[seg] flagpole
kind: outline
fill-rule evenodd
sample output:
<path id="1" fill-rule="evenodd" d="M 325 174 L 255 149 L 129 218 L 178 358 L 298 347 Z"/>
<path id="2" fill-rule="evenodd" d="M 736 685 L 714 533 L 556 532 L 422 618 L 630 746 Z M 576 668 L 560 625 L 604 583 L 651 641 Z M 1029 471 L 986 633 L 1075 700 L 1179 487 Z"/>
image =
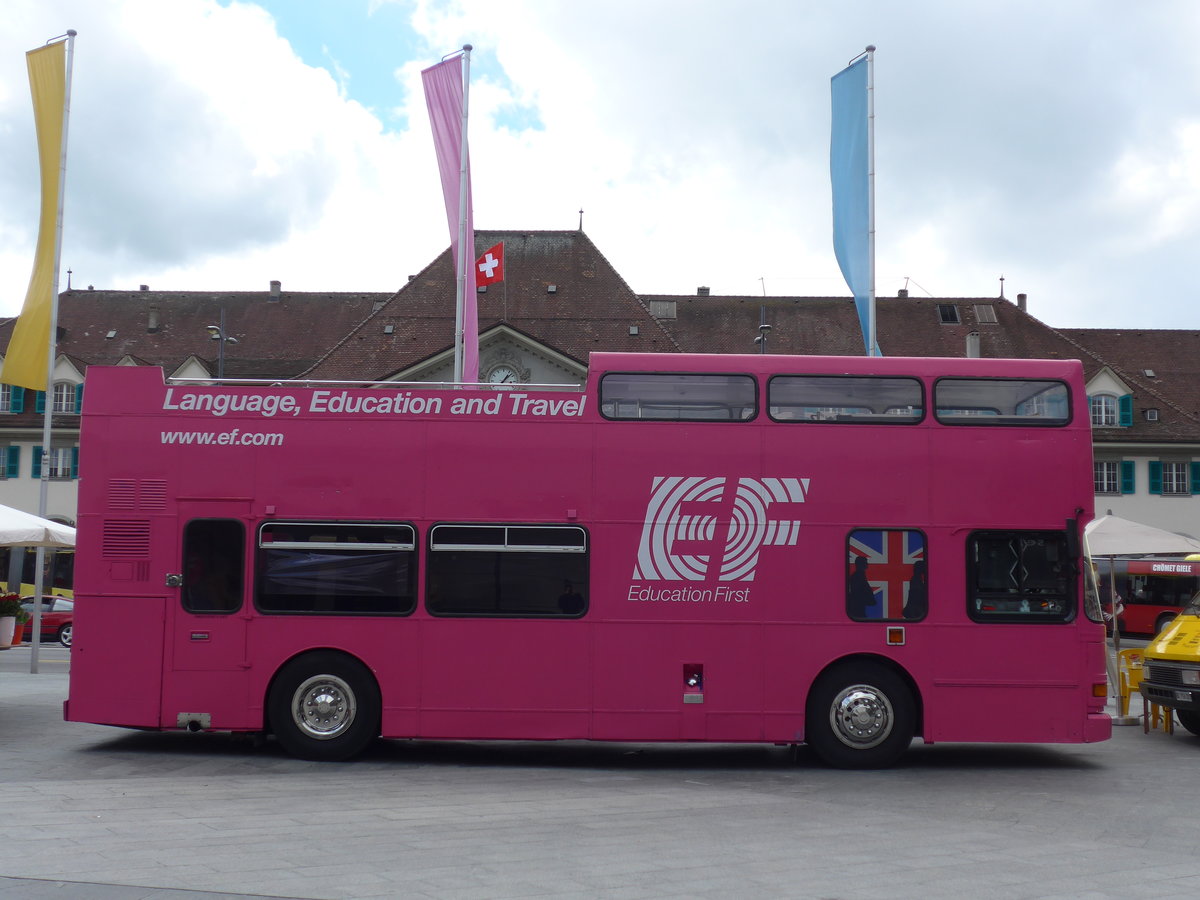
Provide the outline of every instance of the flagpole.
<path id="1" fill-rule="evenodd" d="M 458 241 L 459 254 L 457 278 L 454 368 L 454 381 L 461 384 L 463 375 L 464 333 L 464 308 L 468 266 L 474 263 L 474 242 L 472 234 L 468 245 L 467 225 L 469 194 L 468 126 L 468 100 L 470 80 L 470 54 L 473 46 L 467 43 L 463 48 L 463 91 L 460 166 L 460 179 Z"/>
<path id="2" fill-rule="evenodd" d="M 49 345 L 42 439 L 43 450 L 39 492 L 39 516 L 46 518 L 48 507 L 48 492 L 51 450 L 54 383 L 53 378 L 56 360 L 59 274 L 61 254 L 69 118 L 72 80 L 74 43 L 77 32 L 71 29 L 66 32 L 67 44 L 64 101 L 57 198 L 54 255 L 52 276 Z M 44 579 L 45 546 L 38 546 L 36 553 L 34 597 L 32 624 L 30 673 L 38 673 Z"/>
<path id="3" fill-rule="evenodd" d="M 868 355 L 878 356 L 876 322 L 875 234 L 875 181 L 873 67 L 874 45 L 868 45 L 866 49 L 867 59 L 867 102 L 868 124 L 867 134 L 868 154 L 868 245 L 869 267 L 869 330 Z"/>

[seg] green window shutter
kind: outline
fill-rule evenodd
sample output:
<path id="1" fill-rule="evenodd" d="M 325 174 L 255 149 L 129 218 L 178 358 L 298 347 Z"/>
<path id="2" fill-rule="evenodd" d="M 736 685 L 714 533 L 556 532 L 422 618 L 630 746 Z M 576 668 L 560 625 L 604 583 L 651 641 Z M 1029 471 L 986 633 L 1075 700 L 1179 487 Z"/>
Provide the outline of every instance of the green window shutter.
<path id="1" fill-rule="evenodd" d="M 40 414 L 45 412 L 46 391 L 36 391 L 35 408 L 35 412 Z"/>
<path id="2" fill-rule="evenodd" d="M 75 413 L 82 413 L 83 392 L 84 386 L 82 382 L 76 386 L 75 393 Z"/>
<path id="3" fill-rule="evenodd" d="M 1120 427 L 1131 427 L 1133 423 L 1133 404 L 1132 395 L 1127 394 L 1118 398 L 1118 404 L 1119 410 L 1118 423 Z"/>
<path id="4" fill-rule="evenodd" d="M 1135 463 L 1131 460 L 1123 460 L 1120 464 L 1120 492 L 1123 494 L 1131 494 L 1135 493 Z"/>
<path id="5" fill-rule="evenodd" d="M 10 479 L 19 477 L 20 446 L 16 445 L 11 445 L 7 448 L 6 465 L 6 477 Z"/>
<path id="6" fill-rule="evenodd" d="M 71 479 L 78 479 L 79 463 L 79 448 L 77 446 L 72 448 L 71 461 Z"/>
<path id="7" fill-rule="evenodd" d="M 1193 495 L 1200 495 L 1200 462 L 1193 461 L 1189 465 L 1190 473 L 1190 490 Z"/>
<path id="8" fill-rule="evenodd" d="M 14 413 L 22 413 L 24 410 L 24 398 L 25 390 L 23 387 L 13 386 L 11 394 L 11 411 Z"/>
<path id="9" fill-rule="evenodd" d="M 32 477 L 40 480 L 42 472 L 42 467 L 43 449 L 40 445 L 33 448 L 32 473 Z"/>
<path id="10" fill-rule="evenodd" d="M 1149 461 L 1149 494 L 1161 495 L 1162 491 L 1162 465 L 1161 461 Z"/>

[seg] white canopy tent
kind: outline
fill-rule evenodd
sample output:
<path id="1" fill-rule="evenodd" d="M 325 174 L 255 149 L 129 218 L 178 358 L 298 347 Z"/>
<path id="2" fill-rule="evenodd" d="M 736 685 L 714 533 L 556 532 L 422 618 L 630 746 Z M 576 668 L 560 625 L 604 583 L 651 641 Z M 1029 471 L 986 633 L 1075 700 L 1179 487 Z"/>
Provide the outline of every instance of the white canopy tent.
<path id="1" fill-rule="evenodd" d="M 9 547 L 73 547 L 75 543 L 75 528 L 6 506 L 0 505 L 0 546 Z"/>
<path id="2" fill-rule="evenodd" d="M 68 548 L 75 546 L 76 529 L 11 507 L 0 505 L 0 547 Z M 37 601 L 34 606 L 31 641 L 31 672 L 37 672 L 40 643 L 41 603 Z M 39 550 L 39 567 L 41 563 L 41 551 Z M 19 578 L 16 589 L 20 588 Z"/>
<path id="3" fill-rule="evenodd" d="M 1090 522 L 1085 528 L 1085 539 L 1090 557 L 1102 557 L 1136 555 L 1200 553 L 1200 541 L 1185 536 L 1116 516 L 1109 513 Z"/>

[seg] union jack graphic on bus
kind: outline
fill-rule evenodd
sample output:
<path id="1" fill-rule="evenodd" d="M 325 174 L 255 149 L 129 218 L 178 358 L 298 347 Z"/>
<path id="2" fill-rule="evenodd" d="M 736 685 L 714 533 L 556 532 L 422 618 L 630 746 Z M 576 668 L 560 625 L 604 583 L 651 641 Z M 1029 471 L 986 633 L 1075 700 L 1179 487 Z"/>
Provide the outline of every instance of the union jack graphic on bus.
<path id="1" fill-rule="evenodd" d="M 923 618 L 927 599 L 925 572 L 925 535 L 917 530 L 862 530 L 851 531 L 848 544 L 849 587 L 848 600 L 852 617 L 874 619 Z"/>

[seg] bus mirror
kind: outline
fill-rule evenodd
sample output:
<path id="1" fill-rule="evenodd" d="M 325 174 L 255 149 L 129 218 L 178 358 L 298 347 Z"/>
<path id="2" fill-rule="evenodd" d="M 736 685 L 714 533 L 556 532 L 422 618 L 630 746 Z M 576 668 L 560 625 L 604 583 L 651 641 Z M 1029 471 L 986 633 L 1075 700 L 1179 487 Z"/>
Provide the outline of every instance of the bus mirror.
<path id="1" fill-rule="evenodd" d="M 1068 518 L 1066 521 L 1066 533 L 1068 557 L 1072 560 L 1076 560 L 1081 556 L 1078 525 L 1078 518 Z"/>

